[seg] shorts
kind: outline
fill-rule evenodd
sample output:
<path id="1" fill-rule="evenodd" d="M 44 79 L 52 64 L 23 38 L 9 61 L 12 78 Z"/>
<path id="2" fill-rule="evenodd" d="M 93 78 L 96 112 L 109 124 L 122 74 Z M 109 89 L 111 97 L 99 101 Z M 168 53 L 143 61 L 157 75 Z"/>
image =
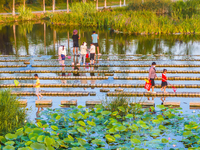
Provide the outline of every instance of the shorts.
<path id="1" fill-rule="evenodd" d="M 36 88 L 36 90 L 35 94 L 38 95 L 40 90 L 40 88 Z"/>
<path id="2" fill-rule="evenodd" d="M 155 82 L 154 79 L 150 78 L 151 82 L 151 86 L 155 86 Z"/>
<path id="3" fill-rule="evenodd" d="M 79 44 L 76 42 L 74 42 L 73 45 L 73 47 L 79 47 Z"/>
<path id="4" fill-rule="evenodd" d="M 166 81 L 162 81 L 161 86 L 162 87 L 163 87 L 167 86 L 167 82 Z"/>
<path id="5" fill-rule="evenodd" d="M 63 60 L 65 60 L 65 55 L 61 54 L 62 61 Z"/>
<path id="6" fill-rule="evenodd" d="M 98 47 L 98 43 L 94 43 L 92 44 L 96 47 Z"/>
<path id="7" fill-rule="evenodd" d="M 90 56 L 90 60 L 94 60 L 95 53 L 91 53 Z"/>

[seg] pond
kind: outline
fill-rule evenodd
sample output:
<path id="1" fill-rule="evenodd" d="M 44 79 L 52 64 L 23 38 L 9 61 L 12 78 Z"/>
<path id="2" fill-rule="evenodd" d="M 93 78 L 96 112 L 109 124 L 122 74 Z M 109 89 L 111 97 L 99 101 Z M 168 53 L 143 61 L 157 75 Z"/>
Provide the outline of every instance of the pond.
<path id="1" fill-rule="evenodd" d="M 87 42 L 89 47 L 91 40 L 91 35 L 94 30 L 99 34 L 100 53 L 103 55 L 98 58 L 97 64 L 102 65 L 150 65 L 153 61 L 125 61 L 122 59 L 157 59 L 156 62 L 159 65 L 163 64 L 174 65 L 182 64 L 189 65 L 200 65 L 200 61 L 185 61 L 182 59 L 200 59 L 200 35 L 156 35 L 146 36 L 126 35 L 113 32 L 110 28 L 104 29 L 73 27 L 54 26 L 46 22 L 41 22 L 37 23 L 31 22 L 26 22 L 13 25 L 8 25 L 0 27 L 0 53 L 3 55 L 10 55 L 10 57 L 0 57 L 1 60 L 19 59 L 17 60 L 25 59 L 30 61 L 30 65 L 27 65 L 27 67 L 1 68 L 1 71 L 23 71 L 20 73 L 1 73 L 0 77 L 33 77 L 34 73 L 25 73 L 25 71 L 29 70 L 37 72 L 42 70 L 49 71 L 71 71 L 78 68 L 70 67 L 59 67 L 59 63 L 57 60 L 58 48 L 61 44 L 67 46 L 67 54 L 72 57 L 65 62 L 66 65 L 72 65 L 73 62 L 77 63 L 77 58 L 72 56 L 72 49 L 73 44 L 72 39 L 72 31 L 76 28 L 82 37 L 79 42 L 79 46 L 83 42 Z M 109 66 L 91 67 L 78 67 L 79 71 L 105 70 L 109 71 L 140 70 L 140 73 L 114 73 L 114 76 L 109 76 L 108 79 L 96 80 L 79 80 L 70 79 L 72 80 L 45 80 L 41 79 L 41 84 L 57 84 L 61 85 L 74 84 L 145 84 L 144 79 L 134 80 L 117 80 L 113 77 L 147 77 L 148 73 L 142 73 L 143 69 L 147 71 L 150 67 L 145 67 L 135 66 L 137 67 Z M 78 105 L 85 105 L 85 101 L 94 101 L 106 99 L 106 93 L 100 92 L 101 87 L 89 87 L 85 88 L 81 87 L 71 88 L 73 87 L 55 87 L 41 88 L 42 91 L 77 91 L 82 92 L 86 91 L 91 92 L 95 92 L 97 96 L 73 96 L 69 97 L 63 96 L 44 96 L 44 99 L 52 99 L 53 104 L 52 104 L 51 108 L 60 108 L 61 100 L 77 100 Z M 199 113 L 198 107 L 190 109 L 189 103 L 192 101 L 200 102 L 199 98 L 183 97 L 142 97 L 142 101 L 154 101 L 155 105 L 159 105 L 162 103 L 161 99 L 166 99 L 166 101 L 171 101 L 180 102 L 180 105 L 183 109 L 183 113 Z M 186 71 L 185 73 L 168 73 L 167 77 L 199 77 L 198 74 L 190 73 L 186 73 L 189 71 L 200 71 L 200 67 L 165 67 L 170 71 Z M 28 103 L 26 107 L 31 108 L 29 112 L 29 117 L 32 121 L 44 107 L 36 107 L 35 104 L 36 96 L 22 96 L 21 99 L 27 99 Z M 171 84 L 189 84 L 200 85 L 200 80 L 170 80 Z M 63 74 L 62 73 L 38 73 L 39 77 L 59 77 Z M 177 88 L 177 92 L 199 92 L 199 88 Z M 78 74 L 78 76 L 105 76 L 105 73 L 91 73 L 87 72 Z M 144 88 L 139 87 L 137 88 L 124 88 L 125 93 L 134 91 L 145 92 Z M 34 88 L 28 87 L 23 87 L 21 88 L 13 88 L 13 91 L 30 91 L 34 92 Z M 24 65 L 23 61 L 21 62 L 0 62 L 0 65 Z M 19 80 L 20 84 L 30 83 L 31 84 L 35 83 L 35 80 Z M 14 84 L 12 80 L 0 80 L 0 84 Z M 57 67 L 34 67 L 31 65 L 58 65 Z M 164 67 L 157 67 L 158 76 L 159 78 Z M 71 77 L 77 74 L 70 72 L 65 75 Z M 16 57 L 13 55 L 31 55 L 26 57 Z M 172 88 L 168 88 L 167 92 L 173 92 Z M 155 92 L 160 92 L 160 88 L 156 88 Z M 156 84 L 160 85 L 161 81 L 157 80 Z M 116 88 L 110 88 L 110 91 L 115 91 Z M 161 56 L 157 56 L 153 54 L 164 54 Z M 133 99 L 141 99 L 139 98 L 133 97 Z M 116 59 L 116 61 L 111 61 L 109 60 Z M 137 56 L 134 54 L 143 54 Z M 180 59 L 178 61 L 174 59 Z"/>

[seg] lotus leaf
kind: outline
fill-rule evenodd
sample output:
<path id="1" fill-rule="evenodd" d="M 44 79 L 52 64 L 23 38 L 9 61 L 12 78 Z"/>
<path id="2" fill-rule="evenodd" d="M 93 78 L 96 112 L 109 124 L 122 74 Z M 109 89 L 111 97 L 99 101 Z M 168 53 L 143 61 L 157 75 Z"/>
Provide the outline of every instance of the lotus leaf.
<path id="1" fill-rule="evenodd" d="M 6 139 L 2 136 L 0 136 L 0 143 L 5 143 L 6 141 Z"/>
<path id="2" fill-rule="evenodd" d="M 81 121 L 77 122 L 82 126 L 86 126 L 85 122 Z"/>
<path id="3" fill-rule="evenodd" d="M 33 143 L 29 146 L 34 150 L 44 150 L 46 148 L 44 144 L 37 143 Z"/>
<path id="4" fill-rule="evenodd" d="M 12 146 L 16 143 L 14 141 L 9 141 L 4 144 L 6 145 L 10 145 Z"/>
<path id="5" fill-rule="evenodd" d="M 136 124 L 132 124 L 134 125 L 129 126 L 130 129 L 134 131 L 138 131 L 138 126 Z"/>
<path id="6" fill-rule="evenodd" d="M 118 111 L 115 111 L 111 114 L 114 116 L 116 116 L 118 113 Z"/>
<path id="7" fill-rule="evenodd" d="M 86 150 L 86 148 L 82 147 L 74 147 L 70 150 Z"/>
<path id="8" fill-rule="evenodd" d="M 44 140 L 45 136 L 44 135 L 40 135 L 39 137 L 38 135 L 37 142 L 41 143 L 45 141 Z"/>
<path id="9" fill-rule="evenodd" d="M 37 122 L 38 127 L 42 128 L 42 123 L 41 122 Z"/>
<path id="10" fill-rule="evenodd" d="M 15 150 L 15 147 L 8 145 L 4 147 L 3 150 Z"/>
<path id="11" fill-rule="evenodd" d="M 56 150 L 51 146 L 47 146 L 45 150 Z"/>
<path id="12" fill-rule="evenodd" d="M 114 137 L 110 135 L 107 135 L 105 136 L 108 141 L 111 142 L 115 142 L 115 138 Z"/>
<path id="13" fill-rule="evenodd" d="M 118 134 L 115 134 L 114 137 L 116 138 L 120 138 L 122 137 Z"/>
<path id="14" fill-rule="evenodd" d="M 43 130 L 42 130 L 38 128 L 34 128 L 33 131 L 33 133 L 37 133 L 39 135 L 43 133 Z"/>
<path id="15" fill-rule="evenodd" d="M 78 130 L 78 131 L 83 134 L 87 134 L 85 130 L 81 127 L 80 127 L 76 129 Z"/>
<path id="16" fill-rule="evenodd" d="M 103 148 L 97 148 L 94 150 L 106 150 Z"/>
<path id="17" fill-rule="evenodd" d="M 126 118 L 130 118 L 128 119 L 133 118 L 133 114 L 128 114 L 127 113 Z"/>
<path id="18" fill-rule="evenodd" d="M 33 142 L 31 141 L 29 141 L 25 143 L 26 146 L 30 146 Z"/>
<path id="19" fill-rule="evenodd" d="M 116 118 L 121 119 L 119 118 L 123 118 L 119 115 L 117 115 Z"/>
<path id="20" fill-rule="evenodd" d="M 156 107 L 162 110 L 167 108 L 163 105 L 157 105 Z"/>
<path id="21" fill-rule="evenodd" d="M 102 120 L 105 118 L 101 115 L 99 115 L 98 114 L 97 119 L 101 121 Z"/>
<path id="22" fill-rule="evenodd" d="M 163 138 L 161 139 L 162 143 L 168 143 L 169 141 L 167 139 Z"/>
<path id="23" fill-rule="evenodd" d="M 156 124 L 160 124 L 162 122 L 160 120 L 156 119 L 151 121 Z"/>
<path id="24" fill-rule="evenodd" d="M 46 136 L 44 139 L 44 143 L 48 146 L 50 146 L 54 144 L 54 140 L 49 137 Z"/>
<path id="25" fill-rule="evenodd" d="M 18 135 L 9 133 L 5 135 L 5 138 L 8 140 L 12 140 L 17 139 L 17 136 Z"/>
<path id="26" fill-rule="evenodd" d="M 124 126 L 118 126 L 120 127 L 116 127 L 115 130 L 118 131 L 125 131 L 126 129 L 126 127 Z"/>
<path id="27" fill-rule="evenodd" d="M 110 115 L 112 113 L 109 111 L 102 111 L 101 114 L 104 115 Z"/>
<path id="28" fill-rule="evenodd" d="M 125 112 L 125 108 L 122 106 L 120 106 L 118 107 L 119 111 L 124 112 Z"/>
<path id="29" fill-rule="evenodd" d="M 166 130 L 166 127 L 162 125 L 160 125 L 159 128 L 161 130 Z"/>
<path id="30" fill-rule="evenodd" d="M 190 131 L 185 131 L 184 133 L 183 131 L 183 136 L 186 137 L 193 136 L 193 133 Z"/>
<path id="31" fill-rule="evenodd" d="M 53 125 L 50 127 L 55 131 L 59 130 L 58 129 L 58 127 Z"/>
<path id="32" fill-rule="evenodd" d="M 66 131 L 70 134 L 77 134 L 78 132 L 74 129 Z"/>
<path id="33" fill-rule="evenodd" d="M 78 142 L 81 146 L 83 146 L 87 143 L 86 142 L 84 139 L 78 138 L 77 138 Z"/>
<path id="34" fill-rule="evenodd" d="M 95 140 L 90 141 L 94 144 L 103 146 L 105 143 L 105 142 L 99 139 L 95 139 Z"/>
<path id="35" fill-rule="evenodd" d="M 116 128 L 112 128 L 108 130 L 108 134 L 109 133 L 113 134 L 117 132 L 115 129 Z"/>
<path id="36" fill-rule="evenodd" d="M 136 124 L 141 125 L 146 125 L 146 123 L 144 121 L 140 120 L 136 122 L 138 123 Z"/>
<path id="37" fill-rule="evenodd" d="M 98 108 L 95 110 L 96 113 L 100 113 L 104 110 L 102 108 Z"/>
<path id="38" fill-rule="evenodd" d="M 85 107 L 80 105 L 76 108 L 81 109 Z"/>
<path id="39" fill-rule="evenodd" d="M 25 147 L 23 148 L 18 148 L 18 150 L 33 150 L 31 148 Z"/>
<path id="40" fill-rule="evenodd" d="M 51 116 L 52 119 L 55 119 L 56 118 L 58 114 L 57 113 L 53 113 Z"/>
<path id="41" fill-rule="evenodd" d="M 87 120 L 89 121 L 87 121 L 88 125 L 96 127 L 94 126 L 96 126 L 95 122 L 91 121 Z"/>
<path id="42" fill-rule="evenodd" d="M 30 128 L 26 128 L 25 131 L 26 134 L 28 134 L 32 132 L 32 129 Z"/>
<path id="43" fill-rule="evenodd" d="M 56 117 L 55 119 L 57 120 L 60 120 L 61 116 L 59 115 L 57 116 Z"/>
<path id="44" fill-rule="evenodd" d="M 141 144 L 141 141 L 137 139 L 131 139 L 131 143 L 136 144 Z"/>

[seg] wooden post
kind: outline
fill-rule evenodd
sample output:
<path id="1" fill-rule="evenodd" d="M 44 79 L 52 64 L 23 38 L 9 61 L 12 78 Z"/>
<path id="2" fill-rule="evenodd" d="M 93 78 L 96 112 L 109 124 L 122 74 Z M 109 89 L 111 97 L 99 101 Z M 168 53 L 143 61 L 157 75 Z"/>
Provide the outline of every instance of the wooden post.
<path id="1" fill-rule="evenodd" d="M 69 13 L 69 0 L 67 0 L 67 13 Z"/>
<path id="2" fill-rule="evenodd" d="M 46 42 L 46 23 L 44 21 L 44 50 L 46 55 L 47 55 Z"/>
<path id="3" fill-rule="evenodd" d="M 25 6 L 26 0 L 24 0 L 23 3 L 23 9 L 25 12 Z"/>
<path id="4" fill-rule="evenodd" d="M 96 0 L 96 8 L 98 11 L 98 0 Z"/>
<path id="5" fill-rule="evenodd" d="M 104 6 L 106 9 L 106 0 L 104 2 Z"/>
<path id="6" fill-rule="evenodd" d="M 13 10 L 12 15 L 15 16 L 15 0 L 13 0 Z"/>
<path id="7" fill-rule="evenodd" d="M 55 10 L 55 0 L 51 1 L 53 2 L 52 7 L 53 5 L 53 13 Z"/>
<path id="8" fill-rule="evenodd" d="M 124 5 L 123 3 L 124 7 L 126 4 L 125 0 L 124 0 Z"/>
<path id="9" fill-rule="evenodd" d="M 43 11 L 45 14 L 45 0 L 43 0 Z"/>
<path id="10" fill-rule="evenodd" d="M 121 0 L 120 1 L 120 8 L 121 6 Z"/>

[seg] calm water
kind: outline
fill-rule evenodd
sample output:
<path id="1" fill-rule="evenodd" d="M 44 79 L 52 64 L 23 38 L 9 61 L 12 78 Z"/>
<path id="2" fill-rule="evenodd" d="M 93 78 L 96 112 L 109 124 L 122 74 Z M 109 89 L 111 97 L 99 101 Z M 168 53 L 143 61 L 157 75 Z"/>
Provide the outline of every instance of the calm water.
<path id="1" fill-rule="evenodd" d="M 54 27 L 46 23 L 35 24 L 30 22 L 18 25 L 11 25 L 0 28 L 0 53 L 3 55 L 32 55 L 26 58 L 24 57 L 20 58 L 0 57 L 0 59 L 29 59 L 31 64 L 27 67 L 23 68 L 1 68 L 1 70 L 8 70 L 12 71 L 19 70 L 62 70 L 62 67 L 52 68 L 35 68 L 30 66 L 34 64 L 60 64 L 56 61 L 33 61 L 36 59 L 58 59 L 56 57 L 59 45 L 66 45 L 68 55 L 72 56 L 72 31 L 76 28 L 62 27 Z M 92 31 L 95 30 L 99 35 L 100 53 L 105 54 L 143 54 L 143 57 L 125 56 L 102 56 L 98 59 L 107 58 L 113 59 L 132 58 L 140 58 L 151 59 L 156 57 L 148 56 L 146 54 L 158 54 L 181 55 L 200 55 L 200 35 L 188 35 L 146 36 L 140 36 L 117 34 L 108 29 L 80 28 L 76 27 L 80 34 L 81 35 L 80 44 L 85 41 L 90 45 Z M 92 88 L 85 89 L 81 88 L 41 88 L 41 90 L 50 91 L 92 91 L 96 92 L 97 96 L 79 97 L 44 97 L 44 99 L 52 99 L 53 103 L 52 108 L 59 108 L 60 102 L 63 99 L 69 100 L 74 99 L 78 99 L 78 105 L 85 105 L 85 101 L 90 100 L 100 100 L 105 99 L 105 93 L 101 93 L 99 88 L 90 89 Z M 80 80 L 69 80 L 65 83 L 100 84 L 106 83 L 119 84 L 144 84 L 144 81 L 140 80 L 113 80 L 112 76 L 107 80 L 88 80 L 84 82 Z M 168 57 L 158 57 L 157 64 L 200 64 L 200 62 L 188 61 L 171 61 L 171 59 L 200 58 L 197 56 L 172 56 Z M 184 112 L 190 113 L 194 110 L 189 109 L 189 101 L 199 101 L 199 98 L 170 98 L 170 97 L 165 100 L 174 101 L 180 101 Z M 32 108 L 29 116 L 32 121 L 43 108 L 39 108 L 35 107 L 35 102 L 36 96 L 29 97 L 22 97 L 28 100 L 28 108 Z M 91 70 L 95 69 L 102 70 L 147 70 L 150 68 L 116 67 L 100 67 L 98 68 L 80 68 L 80 70 Z M 150 61 L 143 62 L 141 61 L 133 61 L 135 62 L 127 61 L 99 61 L 98 64 L 150 64 Z M 200 81 L 170 81 L 171 84 L 200 84 Z M 32 76 L 35 74 L 22 74 L 18 73 L 14 74 L 0 74 L 1 77 L 16 76 Z M 58 83 L 63 84 L 60 80 L 41 80 L 41 84 Z M 200 75 L 197 74 L 167 74 L 167 76 L 191 76 L 195 77 Z M 200 68 L 166 68 L 169 70 L 200 70 Z M 135 74 L 116 74 L 113 76 L 147 76 L 147 74 Z M 178 89 L 177 92 L 199 92 L 199 89 Z M 6 65 L 23 64 L 23 62 L 0 62 L 0 65 Z M 34 88 L 15 88 L 14 91 L 34 91 Z M 42 73 L 38 76 L 61 76 L 61 74 L 51 73 Z M 0 84 L 13 84 L 13 80 L 1 80 Z M 35 81 L 29 80 L 21 80 L 20 83 L 35 83 Z M 145 89 L 125 89 L 125 91 L 145 91 Z M 160 98 L 153 98 L 156 105 L 161 104 Z M 72 64 L 74 57 L 65 62 L 65 64 Z M 90 73 L 83 73 L 79 76 L 90 76 Z M 105 74 L 98 73 L 100 74 L 95 73 L 94 76 L 102 76 Z M 72 70 L 75 68 L 66 67 L 65 70 Z M 167 89 L 168 92 L 172 92 L 172 89 Z M 157 70 L 161 70 L 165 68 L 157 68 Z M 73 74 L 65 74 L 69 76 L 73 76 Z M 156 81 L 156 84 L 160 84 L 160 81 Z M 197 109 L 195 113 L 200 113 Z M 147 98 L 142 98 L 143 100 L 147 100 Z M 41 54 L 41 58 L 37 56 Z M 114 92 L 114 88 L 110 90 Z M 160 91 L 160 89 L 156 89 L 156 91 Z M 161 74 L 157 75 L 161 77 Z"/>

